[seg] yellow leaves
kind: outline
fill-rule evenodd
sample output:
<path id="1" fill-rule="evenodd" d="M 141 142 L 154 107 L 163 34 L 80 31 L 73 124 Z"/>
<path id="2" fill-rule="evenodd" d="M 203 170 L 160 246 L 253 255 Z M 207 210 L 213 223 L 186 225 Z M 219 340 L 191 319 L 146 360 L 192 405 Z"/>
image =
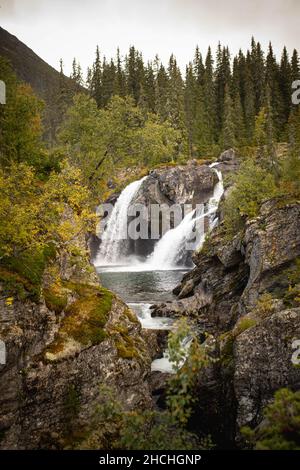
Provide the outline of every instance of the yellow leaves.
<path id="1" fill-rule="evenodd" d="M 67 244 L 80 234 L 91 229 L 96 222 L 96 217 L 89 208 L 89 192 L 83 184 L 80 170 L 72 167 L 68 163 L 64 162 L 60 173 L 53 173 L 45 184 L 38 184 L 33 170 L 25 164 L 13 165 L 8 173 L 0 169 L 0 257 L 7 256 L 17 256 L 19 252 L 51 242 L 58 246 Z"/>
<path id="2" fill-rule="evenodd" d="M 6 297 L 5 304 L 8 306 L 12 306 L 14 299 L 13 297 L 8 297 L 7 299 Z"/>

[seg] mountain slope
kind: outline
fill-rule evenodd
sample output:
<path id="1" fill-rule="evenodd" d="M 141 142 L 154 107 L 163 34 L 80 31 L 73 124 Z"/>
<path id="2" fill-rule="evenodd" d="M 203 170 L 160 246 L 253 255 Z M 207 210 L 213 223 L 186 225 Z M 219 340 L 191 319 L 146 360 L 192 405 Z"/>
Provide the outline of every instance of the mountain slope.
<path id="1" fill-rule="evenodd" d="M 36 94 L 45 101 L 46 105 L 44 116 L 44 123 L 47 140 L 54 141 L 56 130 L 62 118 L 62 113 L 59 107 L 58 99 L 59 85 L 62 77 L 64 88 L 69 91 L 70 98 L 74 91 L 74 84 L 71 79 L 65 76 L 61 77 L 59 72 L 49 65 L 34 52 L 17 38 L 4 29 L 0 27 L 0 56 L 7 58 L 10 62 L 19 80 L 30 84 Z"/>

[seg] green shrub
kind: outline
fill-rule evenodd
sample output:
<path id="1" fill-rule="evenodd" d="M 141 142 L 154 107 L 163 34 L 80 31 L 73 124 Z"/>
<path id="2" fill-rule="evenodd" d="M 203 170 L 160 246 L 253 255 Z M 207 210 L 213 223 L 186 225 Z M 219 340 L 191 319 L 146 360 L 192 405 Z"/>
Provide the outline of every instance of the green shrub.
<path id="1" fill-rule="evenodd" d="M 255 309 L 254 312 L 258 318 L 259 317 L 264 318 L 270 315 L 274 312 L 273 298 L 271 294 L 269 293 L 263 293 L 259 298 Z"/>
<path id="2" fill-rule="evenodd" d="M 256 325 L 256 323 L 257 323 L 255 319 L 248 317 L 242 317 L 237 323 L 234 329 L 233 334 L 235 338 L 241 334 L 245 331 L 252 327 Z"/>
<path id="3" fill-rule="evenodd" d="M 294 392 L 286 388 L 278 390 L 275 394 L 274 401 L 264 409 L 265 422 L 256 430 L 252 430 L 248 427 L 242 428 L 242 433 L 248 443 L 258 450 L 300 450 L 300 391 Z"/>
<path id="4" fill-rule="evenodd" d="M 260 205 L 264 200 L 275 196 L 277 191 L 274 177 L 264 169 L 258 166 L 254 161 L 248 160 L 242 166 L 236 178 L 234 187 L 232 189 L 224 204 L 224 225 L 227 233 L 232 236 L 242 229 L 246 221 L 257 216 L 259 212 Z"/>

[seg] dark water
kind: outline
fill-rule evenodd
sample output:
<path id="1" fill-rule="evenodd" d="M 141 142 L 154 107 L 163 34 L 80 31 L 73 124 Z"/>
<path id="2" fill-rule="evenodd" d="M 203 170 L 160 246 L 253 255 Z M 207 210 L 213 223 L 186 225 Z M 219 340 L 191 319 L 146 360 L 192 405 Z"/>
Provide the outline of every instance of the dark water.
<path id="1" fill-rule="evenodd" d="M 186 270 L 152 271 L 125 272 L 121 271 L 108 272 L 97 267 L 97 271 L 103 286 L 115 292 L 127 303 L 156 303 L 173 300 L 174 298 L 172 291 L 180 282 Z"/>

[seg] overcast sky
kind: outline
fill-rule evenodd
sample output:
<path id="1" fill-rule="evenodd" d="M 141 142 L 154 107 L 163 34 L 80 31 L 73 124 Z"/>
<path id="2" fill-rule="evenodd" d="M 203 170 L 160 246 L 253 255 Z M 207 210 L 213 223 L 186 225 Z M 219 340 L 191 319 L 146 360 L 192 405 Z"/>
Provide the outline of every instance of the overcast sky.
<path id="1" fill-rule="evenodd" d="M 125 54 L 129 46 L 133 44 L 144 53 L 144 57 L 149 60 L 157 53 L 165 63 L 173 51 L 182 66 L 191 59 L 196 43 L 205 54 L 209 43 L 215 48 L 219 40 L 235 53 L 240 47 L 246 50 L 253 34 L 265 47 L 271 38 L 277 54 L 285 43 L 290 52 L 294 48 L 300 49 L 299 29 L 300 17 L 300 0 L 74 0 L 0 0 L 0 25 L 23 41 L 52 66 L 58 68 L 59 58 L 63 58 L 68 73 L 74 55 L 79 60 L 84 69 L 93 61 L 95 46 L 99 44 L 102 52 L 108 57 L 114 56 L 117 46 L 120 46 L 121 52 Z"/>

